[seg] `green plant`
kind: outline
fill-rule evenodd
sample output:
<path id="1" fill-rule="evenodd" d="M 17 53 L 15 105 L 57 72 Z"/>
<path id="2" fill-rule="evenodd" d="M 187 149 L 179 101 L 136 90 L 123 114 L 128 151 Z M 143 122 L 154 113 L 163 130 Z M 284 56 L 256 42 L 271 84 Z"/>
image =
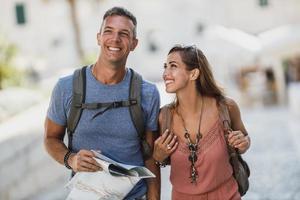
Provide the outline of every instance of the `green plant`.
<path id="1" fill-rule="evenodd" d="M 15 56 L 16 56 L 17 50 L 16 46 L 14 44 L 10 43 L 6 40 L 4 38 L 0 37 L 0 89 L 3 89 L 4 86 L 9 85 L 15 85 L 20 84 L 20 77 L 21 75 L 19 71 L 14 67 L 12 63 Z"/>
<path id="2" fill-rule="evenodd" d="M 84 65 L 88 65 L 93 63 L 96 62 L 97 57 L 97 53 L 95 52 L 90 52 L 92 53 L 85 54 L 85 56 L 84 56 L 82 61 L 81 59 L 81 64 Z"/>

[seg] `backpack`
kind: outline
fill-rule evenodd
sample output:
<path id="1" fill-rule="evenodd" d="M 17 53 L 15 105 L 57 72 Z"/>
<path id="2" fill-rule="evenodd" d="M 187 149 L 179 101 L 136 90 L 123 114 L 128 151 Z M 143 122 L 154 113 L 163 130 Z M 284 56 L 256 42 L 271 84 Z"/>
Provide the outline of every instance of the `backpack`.
<path id="1" fill-rule="evenodd" d="M 86 72 L 87 66 L 80 69 L 75 70 L 73 76 L 73 82 L 72 101 L 71 106 L 70 113 L 67 119 L 68 148 L 72 151 L 72 141 L 73 135 L 80 119 L 83 109 L 95 109 L 106 108 L 102 111 L 93 116 L 93 118 L 99 115 L 110 109 L 122 107 L 129 107 L 130 114 L 132 121 L 139 136 L 141 143 L 142 151 L 144 159 L 148 159 L 152 154 L 150 147 L 145 138 L 145 127 L 143 113 L 141 105 L 141 97 L 142 81 L 142 77 L 137 73 L 131 69 L 131 73 L 129 93 L 129 99 L 126 101 L 120 101 L 105 103 L 85 103 L 86 87 Z"/>
<path id="2" fill-rule="evenodd" d="M 226 138 L 227 149 L 229 156 L 229 160 L 233 170 L 233 175 L 238 185 L 238 189 L 241 196 L 245 195 L 249 188 L 249 183 L 250 169 L 247 163 L 238 152 L 235 148 L 231 147 Z M 229 111 L 226 103 L 226 99 L 220 101 L 219 106 L 220 112 L 220 116 L 222 120 L 225 138 L 227 137 L 228 133 L 228 131 L 232 131 L 231 125 L 231 121 Z M 249 134 L 246 133 L 246 134 L 244 133 L 245 136 Z"/>

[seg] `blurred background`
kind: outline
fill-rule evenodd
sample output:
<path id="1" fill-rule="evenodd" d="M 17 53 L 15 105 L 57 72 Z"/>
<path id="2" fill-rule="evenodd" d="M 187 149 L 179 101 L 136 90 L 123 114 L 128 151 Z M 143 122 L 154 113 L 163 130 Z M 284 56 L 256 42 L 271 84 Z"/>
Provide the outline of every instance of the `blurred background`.
<path id="1" fill-rule="evenodd" d="M 125 1 L 103 0 L 1 0 L 0 7 L 0 200 L 28 199 L 33 200 L 60 200 L 66 197 L 67 191 L 64 187 L 69 178 L 69 172 L 50 158 L 43 147 L 43 125 L 52 89 L 58 78 L 71 73 L 77 68 L 95 62 L 99 48 L 96 42 L 96 34 L 99 30 L 104 12 L 112 6 L 123 6 L 133 12 L 137 17 L 139 46 L 129 57 L 128 65 L 156 84 L 160 92 L 162 105 L 172 101 L 173 97 L 165 93 L 162 81 L 163 64 L 169 49 L 175 44 L 196 44 L 208 58 L 218 83 L 223 86 L 227 95 L 235 99 L 241 107 L 242 117 L 252 140 L 252 147 L 244 156 L 251 167 L 250 188 L 243 200 L 300 200 L 300 65 L 300 0 L 294 0 L 165 0 L 129 0 Z M 162 169 L 162 199 L 170 200 L 169 167 Z"/>

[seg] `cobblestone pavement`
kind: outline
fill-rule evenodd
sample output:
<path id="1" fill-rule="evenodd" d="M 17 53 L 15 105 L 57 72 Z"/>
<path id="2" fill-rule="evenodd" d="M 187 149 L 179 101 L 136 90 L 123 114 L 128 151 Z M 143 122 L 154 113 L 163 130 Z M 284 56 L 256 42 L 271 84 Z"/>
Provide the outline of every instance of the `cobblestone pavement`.
<path id="1" fill-rule="evenodd" d="M 254 109 L 242 110 L 242 114 L 243 120 L 251 137 L 252 143 L 251 147 L 244 157 L 248 163 L 251 169 L 250 184 L 250 188 L 248 192 L 243 198 L 243 200 L 300 200 L 300 118 L 295 116 L 291 116 L 290 112 L 285 108 L 256 108 Z M 169 174 L 169 169 L 167 168 L 162 170 L 162 199 L 170 199 L 170 186 L 168 178 Z"/>

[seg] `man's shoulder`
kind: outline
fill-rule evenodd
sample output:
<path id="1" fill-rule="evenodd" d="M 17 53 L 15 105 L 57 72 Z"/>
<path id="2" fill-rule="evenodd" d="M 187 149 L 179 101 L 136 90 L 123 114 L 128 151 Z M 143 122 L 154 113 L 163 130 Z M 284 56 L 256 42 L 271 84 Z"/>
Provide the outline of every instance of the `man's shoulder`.
<path id="1" fill-rule="evenodd" d="M 61 88 L 69 88 L 69 90 L 72 85 L 73 75 L 73 74 L 65 76 L 59 78 L 57 82 L 57 85 Z"/>
<path id="2" fill-rule="evenodd" d="M 156 87 L 155 83 L 152 82 L 143 78 L 142 83 L 142 85 L 143 87 L 155 89 Z"/>
<path id="3" fill-rule="evenodd" d="M 147 92 L 151 93 L 156 92 L 157 88 L 155 84 L 156 83 L 151 82 L 147 80 L 143 79 L 142 84 L 142 92 L 145 93 L 149 93 Z"/>
<path id="4" fill-rule="evenodd" d="M 64 85 L 68 85 L 68 87 L 71 83 L 72 84 L 74 73 L 77 69 L 78 70 L 82 69 L 82 67 L 75 69 L 67 74 L 68 75 L 61 76 L 58 81 L 58 83 Z"/>
<path id="5" fill-rule="evenodd" d="M 147 94 L 150 95 L 148 94 L 153 94 L 157 92 L 158 94 L 158 90 L 155 84 L 155 83 L 152 82 L 146 79 L 142 76 L 142 93 L 143 95 Z M 137 73 L 141 75 L 141 74 L 135 71 Z"/>
<path id="6" fill-rule="evenodd" d="M 80 70 L 81 70 L 85 67 L 87 67 L 86 70 L 86 77 L 88 77 L 87 75 L 89 69 L 90 71 L 90 68 L 88 68 L 92 65 L 87 65 L 85 66 L 81 66 L 77 68 L 73 69 L 74 70 L 70 72 L 66 75 L 59 78 L 58 82 L 61 84 L 65 85 L 65 84 L 69 86 L 71 83 L 72 85 L 74 74 L 75 76 L 75 71 Z"/>

